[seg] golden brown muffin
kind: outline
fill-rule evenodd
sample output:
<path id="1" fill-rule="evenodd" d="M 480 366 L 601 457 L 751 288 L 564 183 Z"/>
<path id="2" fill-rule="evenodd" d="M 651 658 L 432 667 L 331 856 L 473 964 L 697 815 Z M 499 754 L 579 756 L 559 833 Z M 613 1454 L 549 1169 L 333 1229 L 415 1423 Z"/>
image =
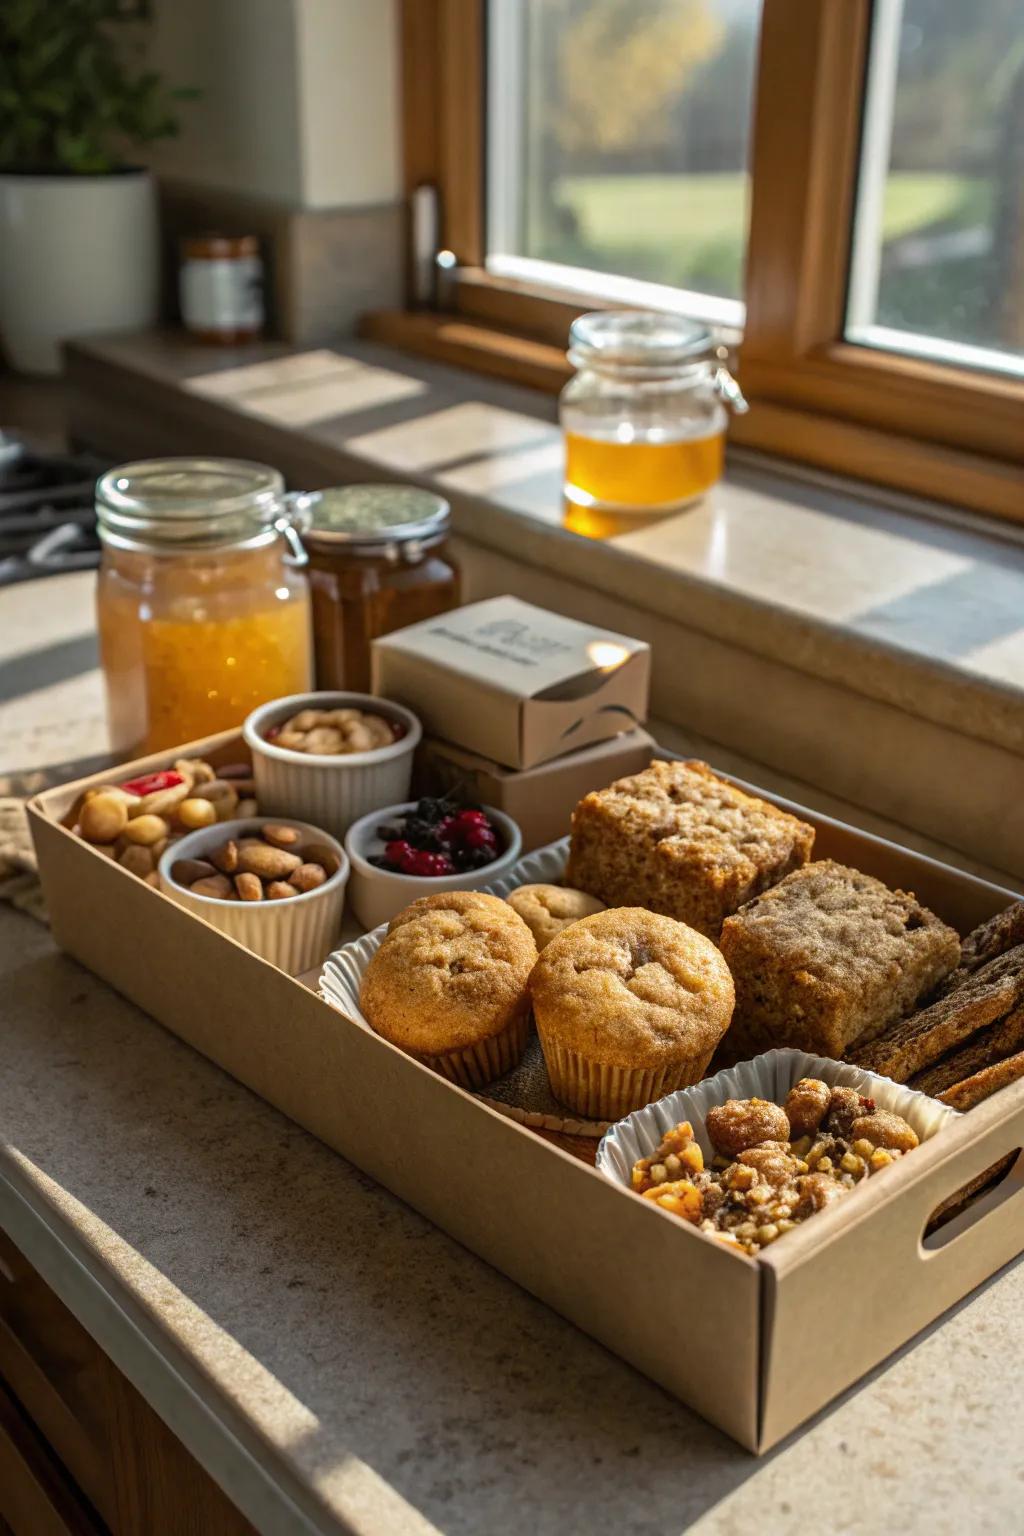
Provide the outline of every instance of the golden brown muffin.
<path id="1" fill-rule="evenodd" d="M 568 925 L 603 910 L 605 904 L 596 898 L 571 888 L 547 884 L 529 884 L 517 888 L 505 900 L 526 923 L 532 932 L 539 951 L 543 950 L 550 941 Z"/>
<path id="2" fill-rule="evenodd" d="M 364 975 L 360 999 L 363 1013 L 375 1031 L 407 1053 L 465 1087 L 477 1088 L 509 1071 L 520 1059 L 529 1033 L 528 979 L 538 953 L 529 928 L 503 900 L 477 892 L 455 891 L 424 897 L 396 916 Z"/>
<path id="3" fill-rule="evenodd" d="M 578 1113 L 601 1119 L 615 1119 L 701 1078 L 729 1023 L 734 1003 L 733 980 L 719 951 L 707 938 L 673 919 L 638 908 L 616 908 L 587 917 L 565 929 L 546 946 L 529 979 L 535 1018 L 554 1094 Z"/>
<path id="4" fill-rule="evenodd" d="M 390 920 L 388 927 L 389 935 L 402 925 L 432 911 L 443 911 L 464 914 L 475 910 L 489 914 L 496 923 L 509 916 L 507 902 L 482 891 L 472 890 L 455 890 L 439 892 L 419 898 L 403 909 Z"/>

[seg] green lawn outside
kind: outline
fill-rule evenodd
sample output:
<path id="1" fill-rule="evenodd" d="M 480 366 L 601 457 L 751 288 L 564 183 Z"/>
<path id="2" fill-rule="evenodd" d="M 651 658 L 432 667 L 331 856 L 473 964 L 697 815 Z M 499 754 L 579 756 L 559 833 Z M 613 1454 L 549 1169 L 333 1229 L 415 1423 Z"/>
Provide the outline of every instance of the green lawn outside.
<path id="1" fill-rule="evenodd" d="M 535 249 L 529 254 L 739 298 L 746 219 L 747 178 L 742 172 L 717 175 L 632 175 L 564 177 L 554 185 L 554 202 L 573 212 L 577 234 L 562 228 L 550 238 L 545 249 Z M 936 174 L 892 174 L 887 185 L 883 230 L 887 240 L 926 227 L 975 223 L 985 217 L 988 187 L 981 178 Z"/>

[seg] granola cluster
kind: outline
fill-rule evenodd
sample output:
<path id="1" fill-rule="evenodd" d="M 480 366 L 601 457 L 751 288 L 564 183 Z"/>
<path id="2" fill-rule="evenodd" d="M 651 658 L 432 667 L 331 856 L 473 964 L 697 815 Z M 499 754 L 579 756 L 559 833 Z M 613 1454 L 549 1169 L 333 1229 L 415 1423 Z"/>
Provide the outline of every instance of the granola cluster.
<path id="1" fill-rule="evenodd" d="M 632 1171 L 632 1188 L 645 1198 L 750 1256 L 918 1145 L 916 1133 L 902 1117 L 876 1108 L 874 1101 L 845 1086 L 833 1088 L 817 1079 L 803 1079 L 792 1089 L 783 1107 L 761 1099 L 731 1100 L 708 1111 L 706 1129 L 716 1155 L 709 1169 L 688 1121 L 668 1131 L 653 1156 L 637 1161 Z"/>

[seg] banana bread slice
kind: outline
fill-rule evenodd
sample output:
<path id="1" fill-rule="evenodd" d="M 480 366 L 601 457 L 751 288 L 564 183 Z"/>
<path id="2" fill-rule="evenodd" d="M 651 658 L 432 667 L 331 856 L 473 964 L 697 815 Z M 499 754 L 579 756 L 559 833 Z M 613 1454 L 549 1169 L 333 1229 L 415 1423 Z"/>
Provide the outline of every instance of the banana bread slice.
<path id="1" fill-rule="evenodd" d="M 809 858 L 815 834 L 813 827 L 720 779 L 704 762 L 653 762 L 648 769 L 586 796 L 573 813 L 571 846 L 566 883 L 602 900 L 610 907 L 637 906 L 676 918 L 717 941 L 725 917 Z"/>
<path id="2" fill-rule="evenodd" d="M 819 861 L 800 868 L 726 920 L 719 940 L 736 985 L 736 1009 L 725 1043 L 733 1060 L 745 1059 L 777 1046 L 795 1047 L 838 1059 L 853 1040 L 867 1041 L 907 1014 L 958 961 L 960 936 L 908 893 L 890 889 L 875 878 L 832 861 Z"/>

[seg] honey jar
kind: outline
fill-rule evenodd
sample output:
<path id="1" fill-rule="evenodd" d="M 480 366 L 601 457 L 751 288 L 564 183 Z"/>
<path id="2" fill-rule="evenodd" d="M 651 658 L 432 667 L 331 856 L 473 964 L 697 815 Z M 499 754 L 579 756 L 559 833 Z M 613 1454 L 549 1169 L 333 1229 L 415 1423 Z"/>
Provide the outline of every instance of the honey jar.
<path id="1" fill-rule="evenodd" d="M 708 327 L 674 315 L 639 311 L 603 311 L 581 315 L 570 328 L 568 359 L 577 371 L 561 393 L 559 409 L 565 440 L 565 495 L 570 508 L 609 514 L 670 512 L 701 498 L 722 475 L 728 407 L 740 413 L 748 408 L 735 381 L 718 360 Z"/>
<path id="2" fill-rule="evenodd" d="M 247 461 L 181 458 L 130 463 L 107 472 L 97 483 L 96 510 L 102 553 L 97 586 L 97 616 L 112 746 L 129 754 L 177 745 L 240 724 L 253 707 L 280 696 L 307 691 L 312 683 L 311 619 L 305 556 L 278 471 Z"/>
<path id="3" fill-rule="evenodd" d="M 459 573 L 445 547 L 450 525 L 450 508 L 444 498 L 410 485 L 367 484 L 326 489 L 292 498 L 301 518 L 304 543 L 309 554 L 317 688 L 371 691 L 371 644 L 373 639 L 453 609 L 459 602 Z"/>

